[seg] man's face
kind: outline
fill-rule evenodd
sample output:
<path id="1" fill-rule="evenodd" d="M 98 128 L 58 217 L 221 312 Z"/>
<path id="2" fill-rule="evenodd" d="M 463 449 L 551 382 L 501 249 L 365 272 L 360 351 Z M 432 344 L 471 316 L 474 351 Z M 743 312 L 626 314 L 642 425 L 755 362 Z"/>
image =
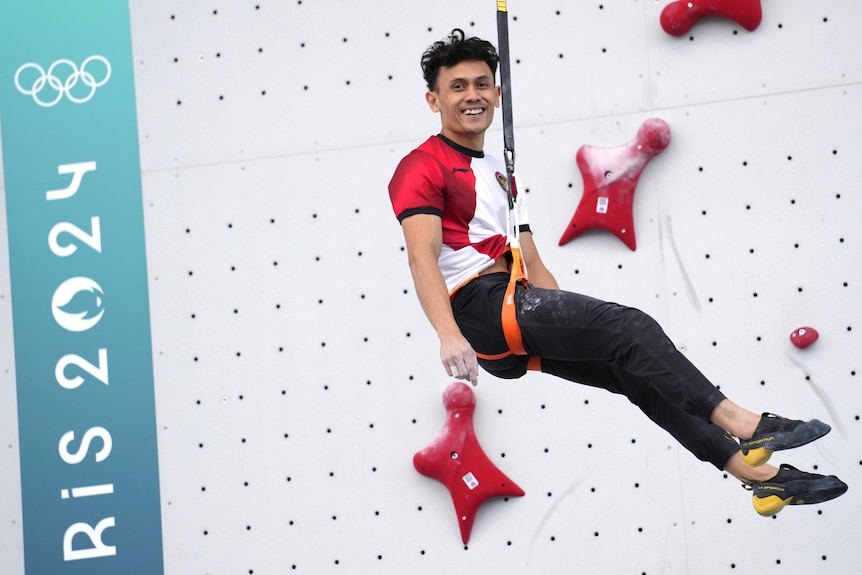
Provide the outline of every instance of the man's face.
<path id="1" fill-rule="evenodd" d="M 442 134 L 458 144 L 474 150 L 482 150 L 484 143 L 484 134 L 493 121 L 493 109 L 500 106 L 500 90 L 495 85 L 493 73 L 487 63 L 477 60 L 467 60 L 450 67 L 440 67 L 435 90 L 426 94 L 426 99 L 432 111 L 441 113 Z"/>

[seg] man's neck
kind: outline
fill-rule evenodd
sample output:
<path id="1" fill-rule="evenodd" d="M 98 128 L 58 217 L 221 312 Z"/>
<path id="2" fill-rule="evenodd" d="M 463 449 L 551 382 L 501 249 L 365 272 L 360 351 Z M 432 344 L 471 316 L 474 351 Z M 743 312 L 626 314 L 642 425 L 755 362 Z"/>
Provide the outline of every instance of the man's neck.
<path id="1" fill-rule="evenodd" d="M 475 150 L 471 148 L 464 146 L 459 143 L 454 141 L 442 133 L 438 134 L 438 138 L 442 139 L 448 145 L 454 149 L 469 156 L 473 157 L 480 158 L 484 157 L 484 152 L 481 150 Z"/>
<path id="2" fill-rule="evenodd" d="M 484 133 L 470 137 L 468 136 L 453 134 L 445 130 L 443 130 L 439 133 L 450 141 L 465 148 L 478 152 L 483 152 L 484 146 Z"/>

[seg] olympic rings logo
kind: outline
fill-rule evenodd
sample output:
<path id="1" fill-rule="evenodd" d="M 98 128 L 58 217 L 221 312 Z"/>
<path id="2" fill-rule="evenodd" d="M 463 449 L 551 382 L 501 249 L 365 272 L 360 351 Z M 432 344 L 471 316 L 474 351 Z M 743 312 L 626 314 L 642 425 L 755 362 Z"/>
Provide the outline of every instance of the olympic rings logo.
<path id="1" fill-rule="evenodd" d="M 15 84 L 18 91 L 25 95 L 32 96 L 33 100 L 41 107 L 51 107 L 57 104 L 65 95 L 72 103 L 79 104 L 87 102 L 94 96 L 96 89 L 106 84 L 110 78 L 112 69 L 109 61 L 101 55 L 94 55 L 86 59 L 79 68 L 73 61 L 66 59 L 56 60 L 46 71 L 38 64 L 32 62 L 22 65 L 15 74 Z M 100 76 L 104 74 L 103 78 L 97 81 L 93 72 L 88 71 L 88 65 L 96 61 L 101 63 L 104 70 L 97 70 Z M 85 88 L 75 89 L 80 82 Z"/>

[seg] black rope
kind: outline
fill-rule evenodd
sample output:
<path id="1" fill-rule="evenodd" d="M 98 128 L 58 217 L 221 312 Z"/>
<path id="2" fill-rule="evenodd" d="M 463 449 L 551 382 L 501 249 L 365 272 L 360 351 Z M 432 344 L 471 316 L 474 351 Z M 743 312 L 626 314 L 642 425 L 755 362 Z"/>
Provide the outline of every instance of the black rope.
<path id="1" fill-rule="evenodd" d="M 501 104 L 503 119 L 504 145 L 504 157 L 507 173 L 507 193 L 510 210 L 514 209 L 514 198 L 513 194 L 514 184 L 513 178 L 515 157 L 513 120 L 511 94 L 511 73 L 509 51 L 507 0 L 497 0 L 498 11 L 497 12 L 498 48 L 500 60 L 500 75 L 502 98 Z"/>

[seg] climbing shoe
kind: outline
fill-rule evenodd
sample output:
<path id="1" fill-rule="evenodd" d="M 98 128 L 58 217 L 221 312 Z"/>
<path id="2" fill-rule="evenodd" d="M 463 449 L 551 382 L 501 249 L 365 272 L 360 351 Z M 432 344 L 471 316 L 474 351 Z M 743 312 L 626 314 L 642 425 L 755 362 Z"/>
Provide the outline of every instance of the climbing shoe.
<path id="1" fill-rule="evenodd" d="M 748 465 L 755 467 L 765 463 L 770 457 L 773 451 L 784 450 L 801 446 L 811 442 L 827 434 L 831 430 L 830 426 L 816 419 L 805 422 L 798 420 L 790 420 L 771 413 L 763 413 L 759 423 L 752 438 L 740 441 L 740 445 L 743 459 Z"/>
<path id="2" fill-rule="evenodd" d="M 838 497 L 847 491 L 848 486 L 834 475 L 827 476 L 801 471 L 788 464 L 782 464 L 777 474 L 771 479 L 764 481 L 757 481 L 745 479 L 743 487 L 753 492 L 753 505 L 758 514 L 769 517 L 776 514 L 787 505 L 797 505 L 821 503 Z"/>

